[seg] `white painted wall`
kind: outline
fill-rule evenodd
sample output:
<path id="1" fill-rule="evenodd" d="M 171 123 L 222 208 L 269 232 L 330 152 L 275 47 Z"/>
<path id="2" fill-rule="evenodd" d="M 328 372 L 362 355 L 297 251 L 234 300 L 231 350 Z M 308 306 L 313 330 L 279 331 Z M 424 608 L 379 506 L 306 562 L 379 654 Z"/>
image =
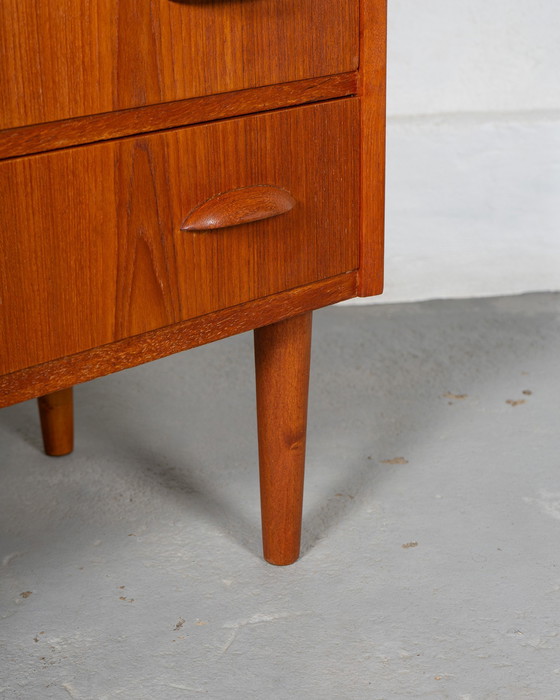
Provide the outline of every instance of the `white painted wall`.
<path id="1" fill-rule="evenodd" d="M 388 114 L 393 115 L 432 114 L 478 111 L 489 112 L 560 109 L 560 3 L 556 0 L 389 0 L 388 48 Z"/>
<path id="2" fill-rule="evenodd" d="M 385 302 L 510 294 L 543 290 L 560 290 L 560 0 L 389 0 L 386 293 L 376 301 Z"/>

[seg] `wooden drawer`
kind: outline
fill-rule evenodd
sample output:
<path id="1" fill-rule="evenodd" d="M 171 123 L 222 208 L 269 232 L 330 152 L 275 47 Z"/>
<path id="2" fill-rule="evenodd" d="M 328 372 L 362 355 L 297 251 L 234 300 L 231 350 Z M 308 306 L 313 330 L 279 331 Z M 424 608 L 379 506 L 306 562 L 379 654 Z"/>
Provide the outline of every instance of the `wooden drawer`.
<path id="1" fill-rule="evenodd" d="M 1 0 L 0 5 L 0 129 L 106 112 L 241 89 L 345 72 L 356 69 L 358 62 L 358 0 L 226 0 L 47 0 Z"/>
<path id="2" fill-rule="evenodd" d="M 343 100 L 58 151 L 0 163 L 0 250 L 0 374 L 43 362 L 355 269 L 358 264 L 358 218 L 359 134 L 358 99 Z M 256 185 L 271 185 L 290 191 L 296 202 L 292 210 L 273 218 L 202 233 L 181 231 L 186 216 L 199 204 L 219 193 Z"/>

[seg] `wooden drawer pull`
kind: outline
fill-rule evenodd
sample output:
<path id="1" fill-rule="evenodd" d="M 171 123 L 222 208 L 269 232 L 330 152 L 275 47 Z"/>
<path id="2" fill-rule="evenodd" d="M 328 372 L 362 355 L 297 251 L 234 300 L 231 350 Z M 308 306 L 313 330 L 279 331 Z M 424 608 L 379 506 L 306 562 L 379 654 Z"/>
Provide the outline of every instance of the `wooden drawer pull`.
<path id="1" fill-rule="evenodd" d="M 191 211 L 181 226 L 182 231 L 204 231 L 234 226 L 270 218 L 290 211 L 294 207 L 296 200 L 288 191 L 275 186 L 261 185 L 240 188 L 228 191 L 215 196 L 200 205 Z"/>

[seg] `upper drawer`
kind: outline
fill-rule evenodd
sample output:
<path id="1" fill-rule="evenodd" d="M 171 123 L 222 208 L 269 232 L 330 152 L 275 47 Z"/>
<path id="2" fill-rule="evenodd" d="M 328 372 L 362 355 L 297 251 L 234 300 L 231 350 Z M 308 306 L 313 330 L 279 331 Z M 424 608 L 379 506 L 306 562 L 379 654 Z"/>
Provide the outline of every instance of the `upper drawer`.
<path id="1" fill-rule="evenodd" d="M 359 183 L 359 114 L 357 97 L 342 100 L 30 156 L 0 163 L 0 374 L 27 367 L 352 270 L 358 267 Z M 226 227 L 198 232 L 182 230 L 195 211 L 208 210 L 208 199 Z M 270 192 L 270 185 L 293 207 L 275 217 L 258 220 L 274 200 L 262 202 L 259 193 Z M 247 201 L 245 188 L 251 188 L 255 200 Z M 236 194 L 223 197 L 214 197 L 234 190 Z"/>
<path id="2" fill-rule="evenodd" d="M 63 119 L 349 71 L 358 67 L 358 0 L 178 0 L 0 0 L 0 129 Z"/>

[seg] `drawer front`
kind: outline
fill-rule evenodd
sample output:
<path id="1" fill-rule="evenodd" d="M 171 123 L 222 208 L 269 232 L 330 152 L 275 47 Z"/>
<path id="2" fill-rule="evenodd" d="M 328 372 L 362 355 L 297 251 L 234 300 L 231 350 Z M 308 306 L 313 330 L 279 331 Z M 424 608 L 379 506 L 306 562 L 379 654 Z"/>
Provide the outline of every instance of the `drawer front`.
<path id="1" fill-rule="evenodd" d="M 343 100 L 16 159 L 0 163 L 0 338 L 0 373 L 6 373 L 322 279 L 358 268 L 358 214 L 359 136 L 358 99 Z M 263 185 L 272 186 L 293 196 L 293 208 L 272 218 L 201 232 L 180 230 L 189 213 L 219 193 Z"/>
<path id="2" fill-rule="evenodd" d="M 0 129 L 57 120 L 265 85 L 350 71 L 358 66 L 358 0 L 250 0 L 71 0 L 1 0 L 0 5 Z"/>

